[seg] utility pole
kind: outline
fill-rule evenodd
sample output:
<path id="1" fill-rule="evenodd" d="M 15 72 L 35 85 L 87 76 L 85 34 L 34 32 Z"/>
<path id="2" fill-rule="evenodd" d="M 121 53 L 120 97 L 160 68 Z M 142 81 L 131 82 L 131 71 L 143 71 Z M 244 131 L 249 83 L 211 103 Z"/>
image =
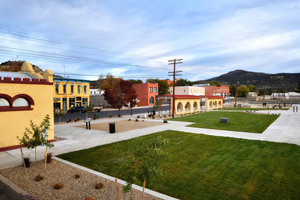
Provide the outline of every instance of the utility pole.
<path id="1" fill-rule="evenodd" d="M 264 85 L 264 89 L 263 100 L 265 100 L 265 82 Z"/>
<path id="2" fill-rule="evenodd" d="M 237 96 L 238 82 L 238 78 L 237 76 L 236 88 L 235 101 L 234 107 L 238 106 L 236 105 L 237 103 Z"/>
<path id="3" fill-rule="evenodd" d="M 174 65 L 174 69 L 173 72 L 167 72 L 172 74 L 168 75 L 169 76 L 173 76 L 173 96 L 172 100 L 173 98 L 172 102 L 173 100 L 172 105 L 173 103 L 172 110 L 172 118 L 174 118 L 175 104 L 175 77 L 180 75 L 182 74 L 177 74 L 175 73 L 181 72 L 183 71 L 176 71 L 176 64 L 180 64 L 183 62 L 179 62 L 184 59 L 173 59 L 175 60 L 171 60 L 167 61 L 170 62 L 167 64 L 172 65 L 170 64 Z"/>

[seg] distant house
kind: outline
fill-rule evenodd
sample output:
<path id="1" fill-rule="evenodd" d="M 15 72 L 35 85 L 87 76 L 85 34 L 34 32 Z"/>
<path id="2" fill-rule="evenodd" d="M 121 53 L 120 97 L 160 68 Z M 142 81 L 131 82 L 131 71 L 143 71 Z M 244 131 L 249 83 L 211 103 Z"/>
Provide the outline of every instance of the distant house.
<path id="1" fill-rule="evenodd" d="M 173 83 L 173 81 L 169 79 L 162 79 L 164 80 L 160 80 L 166 82 L 170 87 Z M 177 80 L 176 78 L 175 81 L 175 85 L 177 81 Z"/>
<path id="2" fill-rule="evenodd" d="M 249 92 L 248 95 L 248 97 L 257 97 L 257 93 L 255 92 Z"/>
<path id="3" fill-rule="evenodd" d="M 61 78 L 54 77 L 53 80 L 53 105 L 54 109 L 64 110 L 64 111 L 68 110 L 73 107 L 80 106 L 87 106 L 89 102 L 89 82 L 90 81 L 77 79 Z"/>
<path id="4" fill-rule="evenodd" d="M 147 82 L 147 83 L 138 84 L 134 84 L 132 87 L 136 90 L 137 98 L 137 106 L 149 106 L 155 104 L 155 100 L 159 93 L 158 88 L 158 83 L 151 83 Z"/>
<path id="5" fill-rule="evenodd" d="M 186 86 L 176 86 L 175 89 L 175 95 L 194 95 L 198 96 L 201 95 L 205 95 L 205 88 L 203 87 Z M 170 87 L 169 90 L 172 95 L 173 93 L 173 87 Z"/>

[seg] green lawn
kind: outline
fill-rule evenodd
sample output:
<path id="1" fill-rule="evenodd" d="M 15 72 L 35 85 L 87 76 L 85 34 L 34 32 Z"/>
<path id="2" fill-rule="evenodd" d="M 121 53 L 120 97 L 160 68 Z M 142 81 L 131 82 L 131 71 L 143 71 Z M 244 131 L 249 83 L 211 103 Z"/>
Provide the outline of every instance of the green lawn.
<path id="1" fill-rule="evenodd" d="M 164 172 L 162 177 L 156 180 L 150 188 L 147 184 L 147 188 L 181 199 L 191 199 L 195 200 L 204 199 L 271 199 L 299 199 L 300 195 L 300 147 L 296 145 L 222 137 L 211 136 L 200 134 L 196 134 L 173 131 L 165 131 L 141 137 L 146 143 L 160 135 L 164 138 L 169 139 L 169 144 L 162 149 L 169 153 L 169 158 L 161 167 Z M 118 151 L 127 152 L 131 141 L 129 140 L 116 143 L 100 146 L 85 150 L 59 155 L 58 157 L 109 175 L 120 178 L 117 172 L 119 167 L 118 162 L 123 158 L 118 157 Z"/>
<path id="2" fill-rule="evenodd" d="M 167 120 L 179 121 L 192 122 L 196 123 L 188 126 L 190 127 L 204 128 L 215 129 L 226 130 L 246 132 L 257 133 L 261 133 L 271 124 L 278 118 L 278 115 L 270 115 L 254 114 L 238 112 L 233 112 L 211 111 L 213 112 L 208 112 L 197 114 L 180 117 L 172 119 Z M 229 124 L 220 123 L 220 118 L 229 118 Z"/>

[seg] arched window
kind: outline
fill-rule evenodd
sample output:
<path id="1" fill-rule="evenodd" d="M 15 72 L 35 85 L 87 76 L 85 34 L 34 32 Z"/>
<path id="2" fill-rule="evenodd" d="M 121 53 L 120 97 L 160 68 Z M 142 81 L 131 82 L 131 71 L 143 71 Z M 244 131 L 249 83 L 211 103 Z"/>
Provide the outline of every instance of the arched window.
<path id="1" fill-rule="evenodd" d="M 186 111 L 190 111 L 191 110 L 190 106 L 191 107 L 189 102 L 187 102 L 185 106 Z"/>
<path id="2" fill-rule="evenodd" d="M 180 101 L 177 105 L 177 112 L 181 112 L 182 110 L 182 103 Z"/>
<path id="3" fill-rule="evenodd" d="M 0 98 L 0 106 L 2 106 L 0 107 L 9 106 L 9 102 L 4 98 Z"/>
<path id="4" fill-rule="evenodd" d="M 19 94 L 13 97 L 13 98 L 8 95 L 4 94 L 0 94 L 0 112 L 7 111 L 20 111 L 29 110 L 33 110 L 33 108 L 31 108 L 31 105 L 34 105 L 34 101 L 33 100 L 29 95 L 25 94 Z"/>
<path id="5" fill-rule="evenodd" d="M 154 104 L 154 98 L 152 97 L 150 97 L 150 104 Z"/>
<path id="6" fill-rule="evenodd" d="M 13 103 L 12 107 L 24 107 L 29 106 L 28 101 L 24 98 L 18 98 L 14 100 Z"/>
<path id="7" fill-rule="evenodd" d="M 81 86 L 79 84 L 77 87 L 77 93 L 80 94 L 80 92 Z"/>
<path id="8" fill-rule="evenodd" d="M 193 107 L 193 108 L 194 111 L 199 109 L 198 108 L 197 102 L 194 102 Z"/>
<path id="9" fill-rule="evenodd" d="M 84 89 L 84 94 L 88 93 L 87 92 L 87 86 L 85 84 Z"/>
<path id="10" fill-rule="evenodd" d="M 63 86 L 63 93 L 66 94 L 67 92 L 67 85 L 65 83 Z"/>
<path id="11" fill-rule="evenodd" d="M 55 90 L 56 94 L 59 94 L 59 84 L 55 84 Z"/>
<path id="12" fill-rule="evenodd" d="M 74 92 L 74 85 L 72 83 L 71 88 L 71 94 L 75 93 Z"/>

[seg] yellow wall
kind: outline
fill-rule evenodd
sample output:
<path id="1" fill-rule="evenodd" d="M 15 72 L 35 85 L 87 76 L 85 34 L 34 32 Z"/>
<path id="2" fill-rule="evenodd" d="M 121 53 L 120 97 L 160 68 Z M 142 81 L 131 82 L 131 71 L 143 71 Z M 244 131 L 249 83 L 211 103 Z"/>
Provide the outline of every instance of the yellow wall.
<path id="1" fill-rule="evenodd" d="M 9 95 L 12 97 L 19 94 L 26 94 L 32 97 L 34 101 L 35 105 L 32 105 L 33 110 L 19 111 L 10 111 L 0 112 L 0 133 L 1 137 L 0 142 L 0 148 L 5 147 L 14 146 L 20 144 L 16 138 L 17 136 L 22 137 L 26 127 L 30 128 L 29 124 L 30 120 L 39 125 L 47 114 L 49 114 L 51 126 L 47 133 L 48 133 L 48 140 L 54 139 L 53 101 L 53 92 L 52 94 L 53 87 L 52 85 L 32 84 L 3 83 L 0 83 L 1 93 Z"/>
<path id="2" fill-rule="evenodd" d="M 83 98 L 88 98 L 87 104 L 89 104 L 90 99 L 89 98 L 89 83 L 80 82 L 64 81 L 55 81 L 54 79 L 53 86 L 53 98 L 60 98 L 60 100 L 59 101 L 55 101 L 53 100 L 54 103 L 60 103 L 60 109 L 63 109 L 63 98 L 67 98 L 66 109 L 67 110 L 69 110 L 70 109 L 69 104 L 69 98 L 75 98 L 75 106 L 77 106 L 77 104 L 81 103 L 81 106 L 85 106 L 83 104 Z M 67 89 L 65 94 L 63 91 L 63 85 L 65 84 L 67 85 L 66 89 Z M 56 84 L 59 84 L 59 92 L 57 95 L 56 90 Z M 74 85 L 74 93 L 71 93 L 71 85 Z M 78 94 L 78 85 L 80 85 L 80 94 Z M 84 93 L 84 86 L 87 86 L 86 93 Z M 76 97 L 81 97 L 81 100 L 79 101 L 76 100 Z"/>
<path id="3" fill-rule="evenodd" d="M 223 100 L 222 98 L 218 99 L 210 99 L 206 98 L 205 101 L 205 109 L 208 110 L 214 110 L 219 108 L 223 108 Z"/>
<path id="4" fill-rule="evenodd" d="M 175 99 L 175 114 L 181 114 L 190 113 L 198 111 L 200 111 L 200 103 L 201 99 Z M 177 106 L 180 102 L 181 104 L 180 111 L 178 111 Z M 190 106 L 189 104 L 189 109 L 186 109 L 186 104 L 189 102 Z M 197 106 L 195 107 L 196 109 L 194 110 L 194 106 L 193 108 L 194 102 L 196 102 Z M 173 109 L 172 98 L 171 100 L 171 110 Z"/>

